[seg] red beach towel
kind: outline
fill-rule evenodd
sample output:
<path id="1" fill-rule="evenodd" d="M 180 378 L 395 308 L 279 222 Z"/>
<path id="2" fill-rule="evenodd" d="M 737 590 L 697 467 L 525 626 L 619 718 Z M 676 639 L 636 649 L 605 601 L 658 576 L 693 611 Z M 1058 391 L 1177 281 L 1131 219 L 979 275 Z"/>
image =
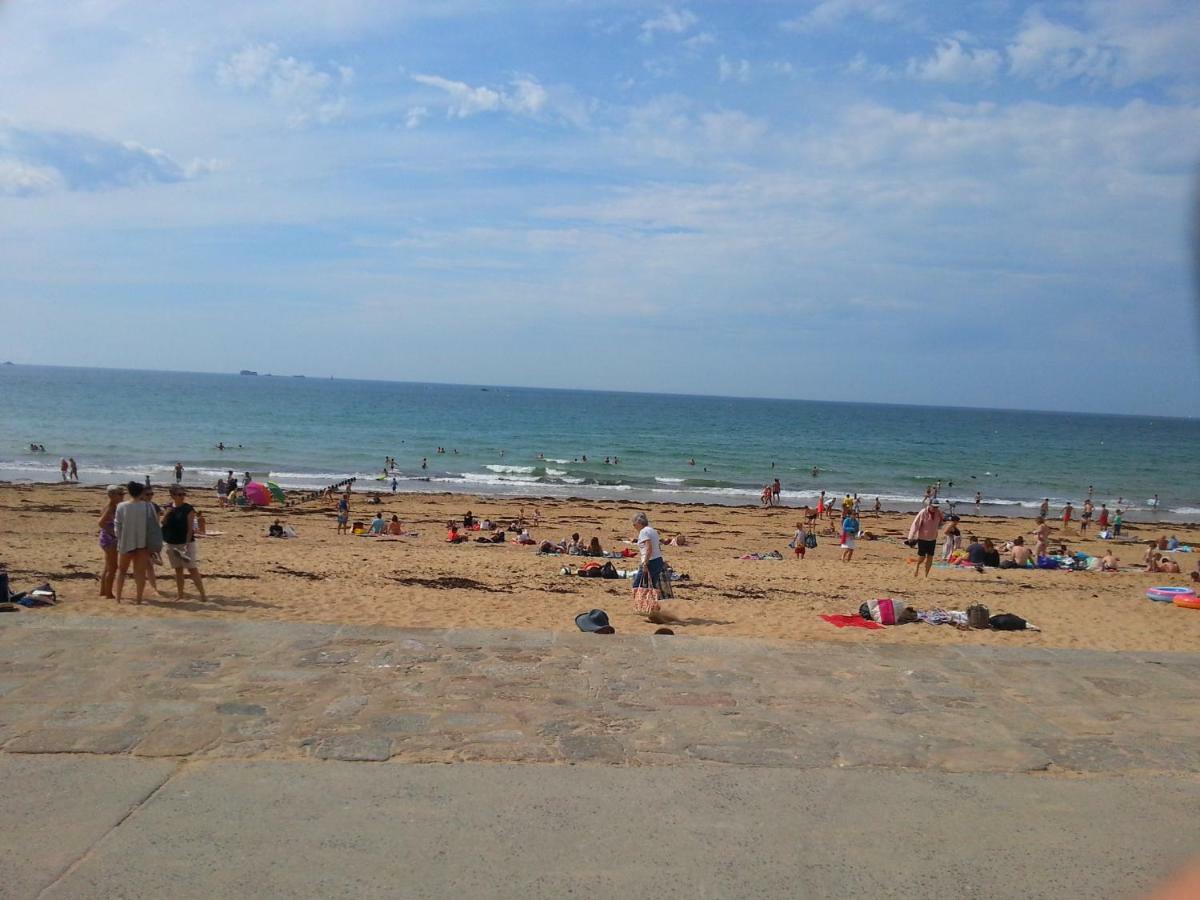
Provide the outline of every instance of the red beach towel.
<path id="1" fill-rule="evenodd" d="M 838 628 L 853 627 L 857 627 L 869 629 L 879 629 L 885 626 L 869 620 L 865 620 L 858 615 L 823 614 L 819 617 Z"/>

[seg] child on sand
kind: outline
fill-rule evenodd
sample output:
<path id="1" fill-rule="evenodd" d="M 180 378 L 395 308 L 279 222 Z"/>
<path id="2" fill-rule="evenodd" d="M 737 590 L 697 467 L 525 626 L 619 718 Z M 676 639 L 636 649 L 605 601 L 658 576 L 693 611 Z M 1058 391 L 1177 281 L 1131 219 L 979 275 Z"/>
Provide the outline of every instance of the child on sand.
<path id="1" fill-rule="evenodd" d="M 860 521 L 851 513 L 843 518 L 841 526 L 842 531 L 841 536 L 842 561 L 847 562 L 851 561 L 855 548 L 857 536 L 860 529 Z"/>
<path id="2" fill-rule="evenodd" d="M 803 523 L 798 522 L 796 525 L 796 530 L 792 540 L 788 545 L 794 549 L 795 557 L 802 560 L 805 556 L 806 550 L 806 542 L 808 535 Z"/>

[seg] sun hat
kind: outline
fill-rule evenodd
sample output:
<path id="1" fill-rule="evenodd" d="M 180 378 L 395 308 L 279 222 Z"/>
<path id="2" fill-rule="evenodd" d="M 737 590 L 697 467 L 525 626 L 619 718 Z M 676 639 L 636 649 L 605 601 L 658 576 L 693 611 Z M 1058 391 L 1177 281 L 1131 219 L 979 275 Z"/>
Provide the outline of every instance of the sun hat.
<path id="1" fill-rule="evenodd" d="M 610 634 L 615 633 L 615 629 L 610 625 L 608 617 L 604 610 L 594 609 L 588 612 L 579 614 L 574 620 L 581 631 L 602 634 Z"/>

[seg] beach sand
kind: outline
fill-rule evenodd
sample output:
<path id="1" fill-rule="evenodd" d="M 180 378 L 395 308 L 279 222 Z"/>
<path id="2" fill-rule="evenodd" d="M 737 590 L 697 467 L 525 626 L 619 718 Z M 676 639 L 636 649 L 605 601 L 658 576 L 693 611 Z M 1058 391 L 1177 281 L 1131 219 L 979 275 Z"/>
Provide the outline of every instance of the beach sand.
<path id="1" fill-rule="evenodd" d="M 635 535 L 629 516 L 642 508 L 665 537 L 684 531 L 692 545 L 664 548 L 669 564 L 690 578 L 675 585 L 676 598 L 667 608 L 686 621 L 676 634 L 806 640 L 1194 651 L 1200 648 L 1200 612 L 1146 600 L 1146 587 L 1186 584 L 1200 554 L 1176 553 L 1182 575 L 1145 574 L 1138 565 L 1118 574 L 935 568 L 929 580 L 913 578 L 912 551 L 901 543 L 912 514 L 865 515 L 862 526 L 881 539 L 860 541 L 853 562 L 843 565 L 835 537 L 822 524 L 819 547 L 798 562 L 787 546 L 798 517 L 798 510 L 663 504 L 642 505 L 582 500 L 515 500 L 444 494 L 384 494 L 382 506 L 370 506 L 363 495 L 353 497 L 352 520 L 370 521 L 376 510 L 395 514 L 420 537 L 385 542 L 335 534 L 334 509 L 316 503 L 290 510 L 219 510 L 210 491 L 193 491 L 191 499 L 207 516 L 209 530 L 224 532 L 201 541 L 201 563 L 210 600 L 199 604 L 189 583 L 187 600 L 164 599 L 147 590 L 147 603 L 134 606 L 132 578 L 124 605 L 97 597 L 102 565 L 95 523 L 104 504 L 103 490 L 75 485 L 0 485 L 0 562 L 7 564 L 14 592 L 48 579 L 59 593 L 58 607 L 7 614 L 53 616 L 65 613 L 136 617 L 184 616 L 211 619 L 260 619 L 438 628 L 526 628 L 575 631 L 574 616 L 595 607 L 606 610 L 618 633 L 652 634 L 656 627 L 631 611 L 629 582 L 562 576 L 559 569 L 587 561 L 579 557 L 537 555 L 534 548 L 515 545 L 446 544 L 445 522 L 468 511 L 501 522 L 540 510 L 541 526 L 530 528 L 536 538 L 557 541 L 577 530 L 586 540 L 597 534 L 605 549 L 619 549 Z M 921 608 L 963 609 L 975 602 L 1024 617 L 1044 629 L 1040 633 L 973 631 L 914 624 L 880 630 L 836 629 L 819 618 L 820 613 L 854 613 L 865 599 L 898 596 Z M 965 515 L 960 529 L 1002 542 L 1031 529 L 1033 520 Z M 1170 534 L 1200 546 L 1200 526 L 1133 523 L 1126 531 L 1139 540 Z M 288 541 L 265 538 L 266 528 L 278 516 L 300 533 Z M 1108 542 L 1079 538 L 1075 528 L 1067 537 L 1071 548 L 1099 554 Z M 1117 552 L 1125 564 L 1140 563 L 1145 545 L 1127 544 Z M 159 566 L 158 582 L 168 597 L 175 597 L 172 572 Z M 772 550 L 785 554 L 783 561 L 738 559 L 743 554 Z M 632 560 L 615 560 L 618 568 L 632 569 Z"/>

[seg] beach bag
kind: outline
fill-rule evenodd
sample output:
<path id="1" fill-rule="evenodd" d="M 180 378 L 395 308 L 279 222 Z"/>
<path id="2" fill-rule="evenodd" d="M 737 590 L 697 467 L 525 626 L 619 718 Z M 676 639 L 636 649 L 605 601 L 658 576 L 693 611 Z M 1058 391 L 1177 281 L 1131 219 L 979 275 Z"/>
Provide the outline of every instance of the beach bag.
<path id="1" fill-rule="evenodd" d="M 633 604 L 635 611 L 639 614 L 648 615 L 658 613 L 661 609 L 659 590 L 653 587 L 640 587 L 633 590 Z"/>
<path id="2" fill-rule="evenodd" d="M 153 554 L 161 552 L 163 545 L 161 526 L 153 504 L 146 503 L 147 529 L 147 540 L 146 549 Z"/>
<path id="3" fill-rule="evenodd" d="M 859 611 L 860 615 L 863 619 L 870 620 L 882 625 L 896 625 L 907 606 L 906 602 L 890 598 L 883 598 L 868 601 L 862 604 Z"/>
<path id="4" fill-rule="evenodd" d="M 817 539 L 814 533 L 809 532 L 804 540 L 804 544 L 807 549 L 815 549 L 817 546 Z"/>
<path id="5" fill-rule="evenodd" d="M 989 621 L 992 628 L 999 630 L 1025 630 L 1028 624 L 1026 620 L 1014 614 L 1006 613 L 990 617 Z"/>
<path id="6" fill-rule="evenodd" d="M 980 604 L 973 604 L 967 608 L 966 613 L 969 627 L 979 629 L 986 629 L 991 627 L 988 608 Z"/>
<path id="7" fill-rule="evenodd" d="M 612 562 L 606 562 L 600 569 L 601 577 L 607 579 L 616 579 L 621 576 Z"/>

